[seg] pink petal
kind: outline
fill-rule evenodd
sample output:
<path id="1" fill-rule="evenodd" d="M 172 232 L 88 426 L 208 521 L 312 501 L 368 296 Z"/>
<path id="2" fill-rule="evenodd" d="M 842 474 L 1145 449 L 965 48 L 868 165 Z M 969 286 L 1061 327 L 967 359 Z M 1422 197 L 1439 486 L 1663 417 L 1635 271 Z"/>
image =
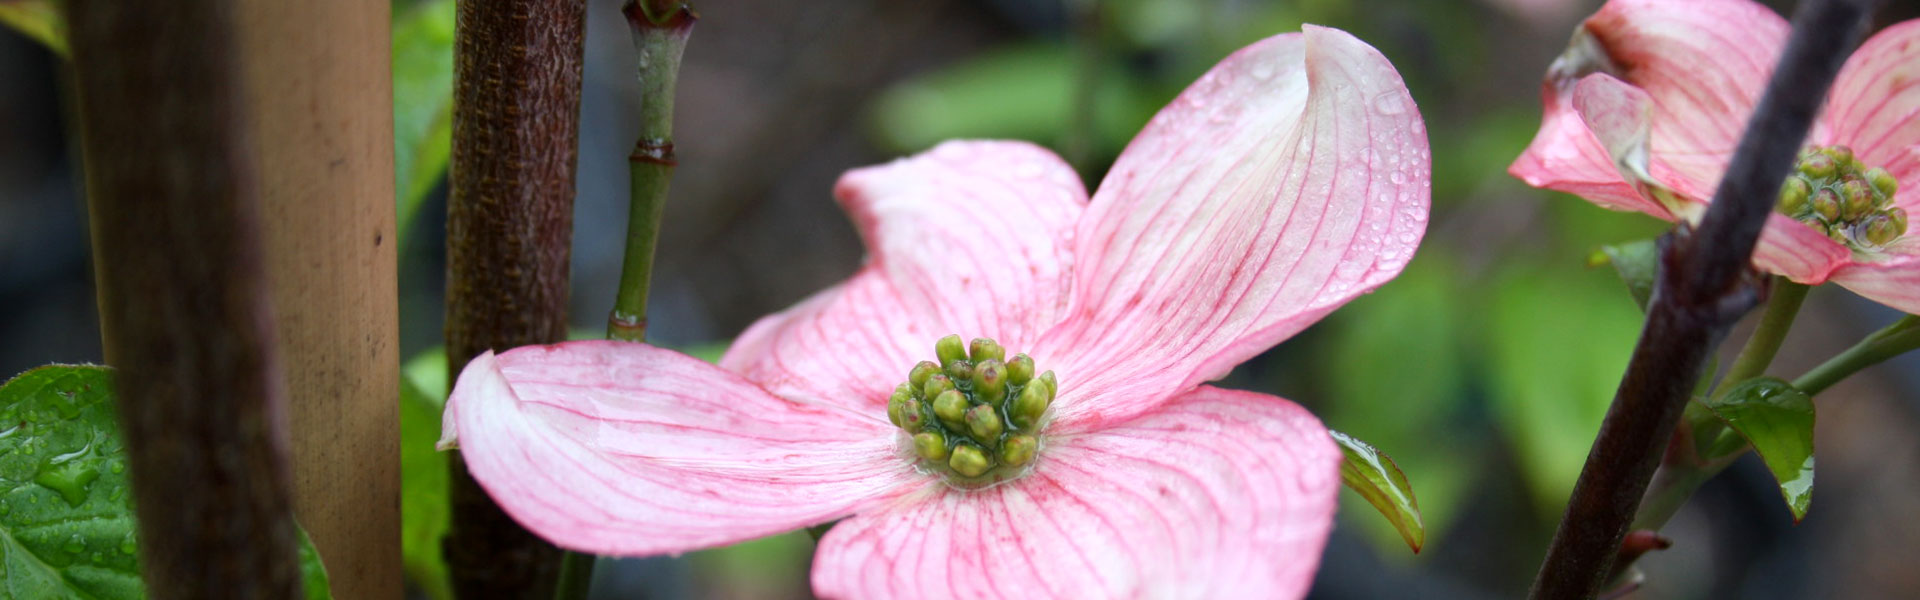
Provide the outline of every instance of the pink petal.
<path id="1" fill-rule="evenodd" d="M 1852 253 L 1848 248 L 1806 225 L 1784 215 L 1776 213 L 1771 214 L 1754 251 L 1753 264 L 1762 270 L 1787 277 L 1798 283 L 1815 285 L 1826 282 L 1836 269 L 1852 261 Z"/>
<path id="2" fill-rule="evenodd" d="M 1602 156 L 1611 161 L 1618 180 L 1627 184 L 1634 196 L 1631 200 L 1615 199 L 1599 203 L 1610 208 L 1628 208 L 1669 220 L 1675 220 L 1675 210 L 1656 198 L 1663 193 L 1671 202 L 1682 203 L 1690 200 L 1704 203 L 1705 197 L 1686 198 L 1674 195 L 1670 188 L 1671 170 L 1664 162 L 1655 162 L 1649 154 L 1653 103 L 1651 96 L 1641 89 L 1604 73 L 1594 73 L 1579 80 L 1574 86 L 1571 103 L 1583 126 L 1604 150 Z M 1670 176 L 1665 179 L 1655 175 L 1656 171 Z"/>
<path id="3" fill-rule="evenodd" d="M 1108 429 L 1049 440 L 1031 477 L 972 494 L 933 488 L 840 523 L 819 543 L 813 573 L 815 592 L 823 598 L 1298 598 L 1308 590 L 1332 523 L 1342 457 L 1320 423 L 1303 408 L 1277 397 L 1203 386 L 1172 399 L 1135 420 Z"/>
<path id="4" fill-rule="evenodd" d="M 1841 268 L 1833 274 L 1832 280 L 1862 296 L 1909 314 L 1920 314 L 1920 241 L 1909 239 L 1904 250 L 1909 253 L 1891 255 L 1877 261 L 1850 264 Z"/>
<path id="5" fill-rule="evenodd" d="M 1043 367 L 1060 371 L 1059 425 L 1071 427 L 1074 420 L 1118 419 L 1148 408 L 1174 392 L 1223 375 L 1237 364 L 1301 330 L 1346 301 L 1393 278 L 1408 261 L 1425 230 L 1429 198 L 1429 157 L 1424 126 L 1403 82 L 1386 59 L 1364 43 L 1339 30 L 1308 26 L 1304 33 L 1274 36 L 1229 56 L 1160 112 L 1124 151 L 1099 189 L 1077 239 L 1082 268 L 1076 277 L 1074 310 L 1034 355 Z"/>
<path id="6" fill-rule="evenodd" d="M 1644 195 L 1624 178 L 1608 147 L 1589 126 L 1589 119 L 1573 102 L 1578 83 L 1590 79 L 1616 80 L 1602 73 L 1556 80 L 1555 72 L 1551 71 L 1543 86 L 1544 115 L 1541 128 L 1529 146 L 1509 168 L 1509 173 L 1532 186 L 1574 194 L 1607 209 L 1640 212 L 1671 221 L 1674 217 L 1664 206 Z M 1639 111 L 1639 105 L 1612 105 L 1612 112 L 1596 96 L 1586 112 L 1597 117 L 1602 114 L 1629 115 Z M 1640 101 L 1624 93 L 1610 96 L 1651 107 L 1651 99 Z M 1643 122 L 1634 124 L 1630 131 L 1650 133 L 1650 126 Z M 1591 119 L 1595 122 L 1621 124 L 1622 120 L 1616 117 Z M 1577 45 L 1568 51 L 1572 57 L 1586 49 Z M 1556 70 L 1569 59 L 1564 56 L 1555 66 Z"/>
<path id="7" fill-rule="evenodd" d="M 1066 302 L 1072 258 L 1073 225 L 1084 211 L 1085 193 L 1075 172 L 1051 152 L 1024 142 L 948 142 L 918 156 L 848 172 L 836 186 L 836 195 L 861 232 L 871 257 L 852 279 L 753 325 L 738 338 L 721 363 L 779 396 L 839 404 L 880 415 L 887 395 L 917 361 L 933 359 L 933 342 L 947 334 L 993 337 L 1012 352 L 1026 352 L 1041 330 L 1056 321 Z"/>
<path id="8" fill-rule="evenodd" d="M 1763 6 L 1748 0 L 1700 0 L 1684 2 L 1653 0 L 1612 0 L 1583 24 L 1568 52 L 1556 62 L 1543 86 L 1546 108 L 1541 132 L 1509 171 L 1529 184 L 1577 194 L 1607 208 L 1639 211 L 1671 219 L 1664 209 L 1639 197 L 1619 177 L 1601 145 L 1575 116 L 1571 104 L 1573 83 L 1595 72 L 1605 72 L 1645 91 L 1653 106 L 1650 118 L 1648 175 L 1685 199 L 1708 200 L 1785 42 L 1787 23 Z"/>
<path id="9" fill-rule="evenodd" d="M 1920 202 L 1920 20 L 1912 20 L 1886 28 L 1872 37 L 1850 57 L 1829 95 L 1829 105 L 1823 120 L 1834 143 L 1848 144 L 1863 162 L 1886 169 L 1901 181 L 1901 204 L 1909 206 Z"/>
<path id="10" fill-rule="evenodd" d="M 898 455 L 895 432 L 884 422 L 848 414 L 841 408 L 784 401 L 717 367 L 671 351 L 625 342 L 586 341 L 517 349 L 475 358 L 461 375 L 449 401 L 444 428 L 458 443 L 469 470 L 502 508 L 530 531 L 568 549 L 611 555 L 674 553 L 740 541 L 833 520 L 926 480 Z"/>

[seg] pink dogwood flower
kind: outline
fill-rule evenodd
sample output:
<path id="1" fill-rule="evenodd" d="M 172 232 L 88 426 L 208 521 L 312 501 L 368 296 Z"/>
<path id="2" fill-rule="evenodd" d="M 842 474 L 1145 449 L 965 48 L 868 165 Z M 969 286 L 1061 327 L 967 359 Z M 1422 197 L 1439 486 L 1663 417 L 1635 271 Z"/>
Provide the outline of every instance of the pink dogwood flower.
<path id="1" fill-rule="evenodd" d="M 1509 171 L 1533 186 L 1573 193 L 1606 208 L 1641 212 L 1667 220 L 1698 219 L 1710 199 L 1790 33 L 1786 20 L 1750 0 L 1612 0 L 1577 29 L 1570 47 L 1549 69 L 1543 88 L 1545 111 L 1541 131 Z M 1907 216 L 1920 202 L 1920 21 L 1907 21 L 1873 35 L 1848 60 L 1828 95 L 1795 175 L 1791 177 L 1754 253 L 1756 266 L 1803 284 L 1837 283 L 1861 295 L 1908 313 L 1920 313 L 1920 240 L 1906 233 Z"/>
<path id="2" fill-rule="evenodd" d="M 1225 59 L 1156 116 L 1127 148 L 1090 202 L 1074 171 L 1047 150 L 1016 142 L 951 142 L 914 157 L 847 173 L 834 191 L 862 235 L 870 257 L 850 279 L 749 327 L 717 366 L 645 344 L 582 341 L 481 355 L 461 373 L 445 414 L 446 447 L 456 439 L 474 476 L 521 525 L 565 548 L 607 555 L 677 554 L 843 519 L 820 539 L 811 575 L 815 593 L 831 598 L 1299 597 L 1310 584 L 1334 514 L 1341 454 L 1315 416 L 1280 397 L 1204 385 L 1399 273 L 1423 236 L 1428 210 L 1429 155 L 1422 120 L 1401 78 L 1382 54 L 1342 31 L 1311 26 L 1256 43 Z"/>

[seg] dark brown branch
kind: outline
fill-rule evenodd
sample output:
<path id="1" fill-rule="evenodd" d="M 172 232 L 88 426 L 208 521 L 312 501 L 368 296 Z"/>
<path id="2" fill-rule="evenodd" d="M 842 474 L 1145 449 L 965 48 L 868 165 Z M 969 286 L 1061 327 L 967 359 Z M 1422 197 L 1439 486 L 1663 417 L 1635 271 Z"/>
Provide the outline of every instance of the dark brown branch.
<path id="1" fill-rule="evenodd" d="M 455 376 L 473 356 L 485 351 L 561 341 L 566 338 L 569 248 L 584 44 L 585 2 L 581 0 L 503 0 L 458 3 L 456 34 L 455 110 L 450 178 L 446 338 L 451 374 Z M 493 503 L 456 454 L 452 463 L 452 525 L 444 547 L 459 598 L 542 598 L 551 595 L 557 577 L 559 550 L 521 528 Z"/>
<path id="2" fill-rule="evenodd" d="M 300 594 L 288 468 L 284 399 L 273 344 L 258 234 L 256 173 L 246 146 L 232 7 L 227 1 L 127 2 L 116 0 L 73 0 L 67 3 L 78 93 L 100 309 L 107 361 L 117 368 L 119 404 L 139 518 L 141 561 L 149 592 L 156 598 L 293 598 Z"/>
<path id="3" fill-rule="evenodd" d="M 1615 398 L 1602 425 L 1530 595 L 1536 599 L 1593 598 L 1602 586 L 1647 486 L 1708 355 L 1736 321 L 1759 301 L 1761 281 L 1750 267 L 1751 254 L 1784 179 L 1837 72 L 1860 35 L 1875 3 L 1870 0 L 1809 0 L 1796 14 L 1788 44 L 1698 230 L 1683 227 L 1663 238 L 1661 270 L 1647 320 Z"/>

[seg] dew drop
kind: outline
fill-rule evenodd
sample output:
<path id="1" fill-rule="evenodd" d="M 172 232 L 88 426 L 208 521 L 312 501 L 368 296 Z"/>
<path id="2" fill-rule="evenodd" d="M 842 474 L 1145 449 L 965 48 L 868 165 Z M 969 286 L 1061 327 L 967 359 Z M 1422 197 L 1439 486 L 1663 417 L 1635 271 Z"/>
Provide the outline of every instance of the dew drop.
<path id="1" fill-rule="evenodd" d="M 1404 172 L 1395 170 L 1390 174 L 1389 178 L 1392 183 L 1398 185 L 1406 183 L 1407 178 Z"/>
<path id="2" fill-rule="evenodd" d="M 131 555 L 136 553 L 137 549 L 133 532 L 130 532 L 124 536 L 119 548 L 123 553 Z"/>
<path id="3" fill-rule="evenodd" d="M 1274 74 L 1274 69 L 1272 65 L 1264 63 L 1254 65 L 1250 72 L 1253 77 L 1260 80 L 1269 80 Z"/>
<path id="4" fill-rule="evenodd" d="M 82 537 L 77 533 L 70 536 L 66 542 L 61 548 L 68 553 L 78 553 L 82 552 L 86 549 Z"/>

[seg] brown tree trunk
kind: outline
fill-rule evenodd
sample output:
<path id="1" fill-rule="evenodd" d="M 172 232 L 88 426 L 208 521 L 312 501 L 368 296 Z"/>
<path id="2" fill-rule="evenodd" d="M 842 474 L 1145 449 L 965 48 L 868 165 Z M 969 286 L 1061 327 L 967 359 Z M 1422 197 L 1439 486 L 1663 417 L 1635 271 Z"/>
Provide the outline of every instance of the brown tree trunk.
<path id="1" fill-rule="evenodd" d="M 383 0 L 333 0 L 326 2 L 244 0 L 237 8 L 240 74 L 259 172 L 264 259 L 288 393 L 295 510 L 327 565 L 336 598 L 398 598 L 402 592 L 399 515 L 397 294 L 389 5 Z"/>
<path id="2" fill-rule="evenodd" d="M 118 369 L 119 402 L 139 520 L 143 572 L 154 598 L 291 598 L 300 593 L 289 488 L 284 399 L 275 354 L 257 231 L 257 183 L 242 114 L 232 4 L 218 1 L 144 2 L 73 0 L 67 4 L 77 83 L 102 327 L 108 362 Z"/>
<path id="3" fill-rule="evenodd" d="M 472 357 L 484 351 L 565 340 L 568 266 L 584 43 L 585 3 L 581 0 L 504 0 L 459 3 L 456 30 L 455 105 L 448 214 L 447 339 L 450 373 L 454 378 Z M 502 512 L 466 471 L 457 454 L 452 462 L 452 526 L 444 543 L 457 594 L 463 598 L 538 598 L 550 596 L 557 577 L 559 550 L 524 530 Z"/>

